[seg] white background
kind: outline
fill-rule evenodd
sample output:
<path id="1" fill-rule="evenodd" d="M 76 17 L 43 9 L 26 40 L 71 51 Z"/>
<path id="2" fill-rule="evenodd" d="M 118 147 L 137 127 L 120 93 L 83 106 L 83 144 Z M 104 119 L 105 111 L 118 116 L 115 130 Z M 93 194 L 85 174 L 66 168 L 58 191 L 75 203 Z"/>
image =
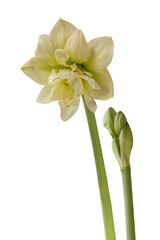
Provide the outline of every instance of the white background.
<path id="1" fill-rule="evenodd" d="M 0 7 L 0 102 L 0 136 L 1 140 L 0 147 L 0 240 L 60 240 L 64 239 L 75 240 L 105 240 L 98 186 L 94 161 L 88 128 L 82 102 L 78 111 L 69 121 L 63 122 L 60 118 L 60 110 L 57 102 L 44 105 L 36 103 L 37 96 L 42 87 L 34 82 L 22 73 L 20 67 L 33 56 L 39 35 L 43 33 L 49 34 L 53 26 L 60 17 L 72 23 L 78 28 L 82 29 L 85 34 L 87 41 L 100 36 L 110 36 L 114 39 L 115 48 L 113 61 L 108 68 L 113 79 L 115 92 L 114 98 L 107 101 L 97 101 L 98 107 L 96 114 L 106 167 L 113 209 L 117 239 L 122 240 L 126 239 L 125 234 L 125 227 L 124 210 L 121 177 L 118 164 L 112 152 L 111 145 L 111 137 L 104 128 L 102 122 L 104 112 L 112 105 L 117 111 L 122 110 L 126 115 L 134 136 L 134 145 L 131 157 L 136 230 L 137 240 L 143 240 L 160 239 L 159 225 L 160 207 L 160 196 L 159 192 L 160 176 L 160 159 L 159 155 L 160 147 L 160 109 L 159 105 L 160 99 L 160 13 L 159 1 L 127 0 L 111 0 L 83 1 L 69 0 L 65 1 L 17 0 L 13 1 L 5 0 Z"/>

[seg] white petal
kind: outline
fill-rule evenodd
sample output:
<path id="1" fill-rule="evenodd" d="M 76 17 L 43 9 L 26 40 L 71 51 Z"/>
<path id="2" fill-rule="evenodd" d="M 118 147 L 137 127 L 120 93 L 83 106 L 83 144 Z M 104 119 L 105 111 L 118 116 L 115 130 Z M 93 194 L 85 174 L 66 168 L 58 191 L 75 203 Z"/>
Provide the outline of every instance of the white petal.
<path id="1" fill-rule="evenodd" d="M 85 79 L 90 85 L 93 89 L 100 89 L 100 88 L 96 81 L 92 78 L 85 75 L 82 75 L 81 78 Z"/>
<path id="2" fill-rule="evenodd" d="M 52 30 L 50 34 L 51 38 L 52 38 L 52 42 L 56 45 L 56 48 L 60 48 L 63 49 L 66 43 L 66 42 L 68 39 L 77 29 L 75 26 L 68 22 L 61 19 L 55 24 L 55 25 Z"/>
<path id="3" fill-rule="evenodd" d="M 58 64 L 62 65 L 66 65 L 66 61 L 68 60 L 69 56 L 67 52 L 63 49 L 57 49 L 55 52 L 55 58 Z"/>
<path id="4" fill-rule="evenodd" d="M 69 107 L 65 107 L 67 106 L 62 102 L 64 101 L 59 101 L 59 104 L 61 108 L 61 117 L 63 121 L 65 121 L 72 117 L 77 110 L 79 106 L 79 103 L 80 99 L 78 98 L 76 98 Z"/>
<path id="5" fill-rule="evenodd" d="M 112 38 L 108 37 L 102 37 L 91 40 L 89 43 L 88 43 L 91 49 L 90 52 L 90 56 L 88 62 L 86 63 L 88 67 L 93 69 L 100 68 L 106 68 L 110 63 L 112 59 L 113 55 L 113 50 L 114 46 Z"/>
<path id="6" fill-rule="evenodd" d="M 61 84 L 54 86 L 53 89 L 52 94 L 50 98 L 52 101 L 61 100 L 64 92 L 65 85 L 62 83 Z"/>
<path id="7" fill-rule="evenodd" d="M 57 73 L 56 73 L 52 75 L 53 79 L 54 80 L 58 80 L 59 78 L 59 80 L 63 79 L 67 79 L 70 78 L 75 77 L 75 73 L 74 73 L 70 71 L 62 71 Z"/>
<path id="8" fill-rule="evenodd" d="M 85 102 L 88 108 L 91 112 L 95 112 L 97 108 L 96 101 L 95 103 L 94 99 L 89 96 L 90 95 L 84 94 Z"/>
<path id="9" fill-rule="evenodd" d="M 77 63 L 83 63 L 87 61 L 89 56 L 89 50 L 90 50 L 85 38 L 85 37 L 82 31 L 80 30 L 75 31 L 72 35 L 68 40 L 65 46 L 65 49 L 68 53 L 72 60 L 76 62 Z"/>
<path id="10" fill-rule="evenodd" d="M 70 106 L 70 105 L 73 100 L 75 96 L 74 90 L 69 86 L 67 84 L 64 88 L 63 94 L 62 95 L 62 99 L 64 103 L 66 106 Z"/>
<path id="11" fill-rule="evenodd" d="M 68 84 L 69 84 L 71 88 L 75 89 L 75 95 L 76 97 L 80 97 L 82 95 L 83 87 L 81 79 L 77 77 L 73 78 L 68 78 Z"/>
<path id="12" fill-rule="evenodd" d="M 56 61 L 54 55 L 55 49 L 56 49 L 55 45 L 51 42 L 51 39 L 49 35 L 46 35 L 44 34 L 40 36 L 39 39 L 36 51 L 35 50 L 35 55 L 38 57 L 43 59 L 47 61 L 50 66 L 52 66 L 56 65 Z"/>
<path id="13" fill-rule="evenodd" d="M 52 71 L 52 72 L 48 78 L 48 82 L 51 83 L 52 83 L 56 73 L 55 72 L 53 68 Z"/>
<path id="14" fill-rule="evenodd" d="M 109 73 L 106 69 L 104 69 L 99 72 L 91 72 L 93 73 L 93 77 L 99 85 L 100 89 L 96 89 L 98 90 L 91 88 L 91 86 L 86 82 L 84 82 L 84 88 L 86 92 L 87 92 L 89 96 L 95 99 L 106 100 L 112 97 L 113 97 L 113 92 L 114 92 L 112 79 Z"/>
<path id="15" fill-rule="evenodd" d="M 42 103 L 48 103 L 52 102 L 51 97 L 53 89 L 53 85 L 46 85 L 41 91 L 37 99 L 37 102 Z"/>
<path id="16" fill-rule="evenodd" d="M 90 72 L 83 71 L 83 73 L 90 77 L 92 77 L 94 75 Z"/>
<path id="17" fill-rule="evenodd" d="M 24 64 L 22 68 L 21 68 L 24 73 L 33 80 L 38 83 L 42 85 L 46 85 L 48 82 L 48 78 L 51 73 L 52 69 L 48 66 L 46 62 L 41 59 L 34 57 Z"/>

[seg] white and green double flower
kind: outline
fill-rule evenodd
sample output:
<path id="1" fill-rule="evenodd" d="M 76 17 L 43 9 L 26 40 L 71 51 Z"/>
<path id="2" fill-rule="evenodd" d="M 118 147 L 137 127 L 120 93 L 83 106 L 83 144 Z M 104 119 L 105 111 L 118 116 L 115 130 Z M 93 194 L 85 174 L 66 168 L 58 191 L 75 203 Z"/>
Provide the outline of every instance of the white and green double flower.
<path id="1" fill-rule="evenodd" d="M 111 62 L 113 54 L 113 40 L 109 37 L 102 37 L 94 39 L 88 43 L 87 43 L 83 32 L 68 22 L 60 19 L 53 28 L 50 35 L 40 35 L 37 48 L 35 52 L 35 57 L 31 58 L 22 68 L 24 73 L 36 82 L 44 86 L 39 95 L 37 101 L 41 103 L 49 103 L 58 100 L 61 108 L 61 116 L 64 121 L 69 119 L 77 110 L 79 106 L 80 97 L 84 94 L 85 101 L 87 106 L 91 112 L 95 112 L 97 106 L 94 99 L 107 100 L 113 96 L 113 85 L 111 77 L 106 68 Z"/>

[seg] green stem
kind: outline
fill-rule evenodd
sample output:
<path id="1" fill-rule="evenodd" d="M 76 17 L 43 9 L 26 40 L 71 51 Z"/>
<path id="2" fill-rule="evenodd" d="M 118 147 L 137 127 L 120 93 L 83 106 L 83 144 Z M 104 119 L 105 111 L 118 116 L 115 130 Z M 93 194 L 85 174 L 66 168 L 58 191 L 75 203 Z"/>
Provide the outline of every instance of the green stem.
<path id="1" fill-rule="evenodd" d="M 127 240 L 135 240 L 135 230 L 134 215 L 133 198 L 132 193 L 132 189 L 131 174 L 130 167 L 126 168 L 121 170 L 123 186 L 124 198 L 125 208 L 126 222 L 126 226 Z"/>
<path id="2" fill-rule="evenodd" d="M 88 122 L 93 149 L 95 160 L 97 172 L 99 187 L 101 200 L 103 216 L 106 239 L 107 240 L 115 240 L 115 234 L 113 218 L 111 203 L 108 185 L 106 174 L 103 157 L 101 147 L 98 131 L 96 122 L 95 115 L 94 113 L 90 112 L 86 105 L 85 101 L 83 96 L 83 99 L 86 115 Z"/>

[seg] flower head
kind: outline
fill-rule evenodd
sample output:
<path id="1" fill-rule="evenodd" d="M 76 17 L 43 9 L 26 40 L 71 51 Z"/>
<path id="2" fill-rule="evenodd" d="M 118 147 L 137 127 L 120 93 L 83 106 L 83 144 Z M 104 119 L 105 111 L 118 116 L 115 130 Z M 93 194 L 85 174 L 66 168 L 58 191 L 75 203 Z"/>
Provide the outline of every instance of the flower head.
<path id="1" fill-rule="evenodd" d="M 25 74 L 36 82 L 44 86 L 36 100 L 40 103 L 49 103 L 58 100 L 61 108 L 61 117 L 64 121 L 69 119 L 77 110 L 79 106 L 80 97 L 84 94 L 85 101 L 87 106 L 91 112 L 95 111 L 97 107 L 94 99 L 107 100 L 113 96 L 113 85 L 111 77 L 106 68 L 111 62 L 113 54 L 113 40 L 109 37 L 102 37 L 94 39 L 88 43 L 87 43 L 84 35 L 82 31 L 77 29 L 75 26 L 64 20 L 60 19 L 55 25 L 49 35 L 40 35 L 37 47 L 35 52 L 35 56 L 23 65 L 22 70 Z"/>

